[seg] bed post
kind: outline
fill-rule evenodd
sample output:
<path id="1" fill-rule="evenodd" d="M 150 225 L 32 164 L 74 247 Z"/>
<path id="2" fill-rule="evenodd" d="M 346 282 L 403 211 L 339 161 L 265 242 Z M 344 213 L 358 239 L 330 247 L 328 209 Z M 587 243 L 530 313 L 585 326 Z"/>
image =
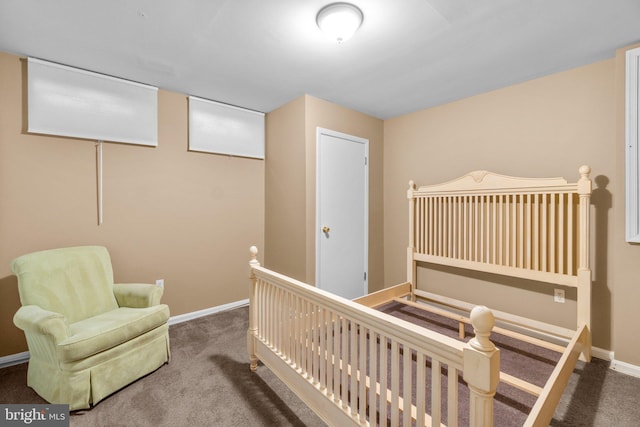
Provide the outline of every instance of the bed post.
<path id="1" fill-rule="evenodd" d="M 415 245 L 415 199 L 413 193 L 416 187 L 414 181 L 410 179 L 409 184 L 409 188 L 407 192 L 407 197 L 409 200 L 409 237 L 407 251 L 406 269 L 407 273 L 407 281 L 410 285 L 410 300 L 416 302 L 415 288 L 416 282 L 416 267 L 414 259 Z"/>
<path id="2" fill-rule="evenodd" d="M 577 191 L 579 195 L 579 260 L 577 280 L 577 323 L 576 328 L 586 325 L 589 332 L 587 339 L 588 341 L 584 346 L 582 356 L 584 360 L 590 361 L 591 357 L 591 348 L 590 335 L 591 327 L 590 323 L 591 315 L 591 288 L 592 282 L 590 266 L 590 242 L 589 238 L 590 232 L 590 223 L 589 219 L 590 207 L 590 197 L 592 190 L 592 183 L 589 177 L 591 170 L 589 166 L 584 165 L 579 168 L 580 178 L 577 184 Z"/>
<path id="3" fill-rule="evenodd" d="M 257 279 L 253 271 L 253 267 L 258 267 L 260 264 L 257 259 L 258 250 L 256 246 L 251 246 L 250 251 L 251 257 L 249 262 L 251 286 L 249 298 L 249 326 L 247 334 L 247 347 L 250 363 L 250 371 L 256 371 L 257 369 L 258 358 L 255 351 L 255 343 L 257 332 L 257 312 L 255 295 L 256 291 L 256 285 Z"/>
<path id="4" fill-rule="evenodd" d="M 493 426 L 493 398 L 500 380 L 500 358 L 499 351 L 489 338 L 495 322 L 493 314 L 486 306 L 477 306 L 471 311 L 470 318 L 476 336 L 471 339 L 463 351 L 463 378 L 467 383 L 470 391 L 469 414 L 470 426 L 481 427 Z"/>

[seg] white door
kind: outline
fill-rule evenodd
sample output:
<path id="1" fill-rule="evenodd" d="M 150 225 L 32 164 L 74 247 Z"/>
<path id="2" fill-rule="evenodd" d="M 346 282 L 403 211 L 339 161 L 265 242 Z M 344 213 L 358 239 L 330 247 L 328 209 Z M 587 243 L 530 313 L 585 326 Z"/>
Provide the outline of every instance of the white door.
<path id="1" fill-rule="evenodd" d="M 367 247 L 368 243 L 368 140 L 324 129 L 317 128 L 317 187 L 316 201 L 317 205 L 316 226 L 316 285 L 320 288 L 349 299 L 356 298 L 368 293 L 367 277 L 368 263 Z"/>

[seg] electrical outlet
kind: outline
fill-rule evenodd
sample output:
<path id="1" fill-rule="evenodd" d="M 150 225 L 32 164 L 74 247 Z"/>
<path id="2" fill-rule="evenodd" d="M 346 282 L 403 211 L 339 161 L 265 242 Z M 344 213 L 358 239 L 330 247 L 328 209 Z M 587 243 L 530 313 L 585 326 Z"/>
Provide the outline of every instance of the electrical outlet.
<path id="1" fill-rule="evenodd" d="M 559 303 L 565 303 L 565 291 L 562 289 L 555 289 L 554 292 L 554 302 Z"/>
<path id="2" fill-rule="evenodd" d="M 164 288 L 164 279 L 158 279 L 155 281 L 156 285 L 157 286 L 161 288 Z"/>

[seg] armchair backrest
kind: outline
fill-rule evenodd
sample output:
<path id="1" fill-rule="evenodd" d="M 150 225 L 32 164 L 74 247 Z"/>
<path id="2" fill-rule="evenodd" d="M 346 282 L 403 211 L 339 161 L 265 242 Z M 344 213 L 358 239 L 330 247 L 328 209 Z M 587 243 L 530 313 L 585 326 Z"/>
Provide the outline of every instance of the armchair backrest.
<path id="1" fill-rule="evenodd" d="M 63 314 L 69 323 L 85 319 L 118 307 L 113 291 L 113 274 L 110 257 L 106 248 L 99 246 L 81 246 L 41 251 L 21 256 L 13 260 L 11 264 L 12 272 L 17 276 L 21 305 L 37 305 L 46 310 Z"/>

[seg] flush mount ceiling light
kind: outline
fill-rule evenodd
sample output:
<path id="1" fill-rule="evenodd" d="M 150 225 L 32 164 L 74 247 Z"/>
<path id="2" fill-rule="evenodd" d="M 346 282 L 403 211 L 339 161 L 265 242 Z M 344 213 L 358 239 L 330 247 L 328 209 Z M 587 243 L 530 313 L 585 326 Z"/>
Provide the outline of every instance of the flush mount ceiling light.
<path id="1" fill-rule="evenodd" d="M 340 2 L 330 4 L 324 7 L 318 12 L 316 20 L 318 27 L 331 39 L 341 43 L 352 37 L 362 23 L 363 19 L 363 14 L 361 10 L 354 5 L 349 3 Z"/>

